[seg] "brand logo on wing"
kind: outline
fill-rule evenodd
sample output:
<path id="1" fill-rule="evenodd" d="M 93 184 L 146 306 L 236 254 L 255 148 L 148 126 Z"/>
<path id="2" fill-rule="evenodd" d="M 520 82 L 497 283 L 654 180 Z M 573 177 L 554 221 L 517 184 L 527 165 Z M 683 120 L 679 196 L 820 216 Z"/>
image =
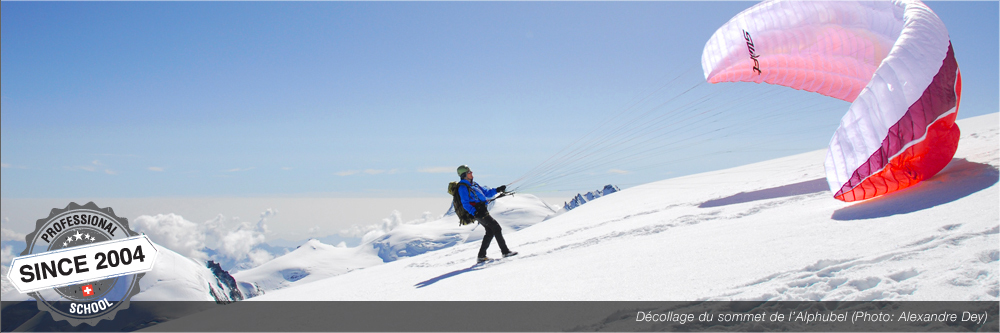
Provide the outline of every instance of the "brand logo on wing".
<path id="1" fill-rule="evenodd" d="M 759 75 L 763 74 L 762 73 L 758 59 L 759 55 L 755 53 L 754 43 L 753 42 L 750 33 L 744 30 L 743 31 L 745 40 L 750 57 L 754 64 L 752 70 Z"/>

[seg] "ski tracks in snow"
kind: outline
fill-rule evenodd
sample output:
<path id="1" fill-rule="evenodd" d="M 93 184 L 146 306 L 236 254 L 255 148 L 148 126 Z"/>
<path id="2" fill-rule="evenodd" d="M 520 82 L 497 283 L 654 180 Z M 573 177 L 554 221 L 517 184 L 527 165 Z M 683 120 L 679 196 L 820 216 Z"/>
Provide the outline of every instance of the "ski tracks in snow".
<path id="1" fill-rule="evenodd" d="M 531 248 L 517 257 L 521 260 L 545 256 L 556 253 L 593 246 L 609 242 L 627 242 L 639 237 L 646 237 L 658 235 L 678 227 L 692 226 L 708 222 L 741 219 L 772 209 L 823 196 L 824 192 L 804 194 L 711 208 L 700 208 L 701 199 L 697 202 L 676 203 L 655 209 L 651 209 L 586 225 L 577 225 L 557 235 L 523 242 L 511 245 L 517 248 Z M 467 266 L 471 259 L 469 250 L 473 246 L 458 246 L 447 249 L 442 249 L 420 261 L 409 264 L 408 268 L 459 267 Z M 639 226 L 624 230 L 617 224 L 635 221 Z M 464 273 L 481 269 L 475 266 L 454 271 Z M 601 231 L 602 228 L 611 229 L 608 231 Z M 557 244 L 547 248 L 547 244 Z M 566 241 L 574 237 L 578 239 Z M 471 242 L 476 244 L 478 250 L 478 242 Z"/>
<path id="2" fill-rule="evenodd" d="M 973 295 L 970 300 L 994 300 L 1000 293 L 995 282 L 997 278 L 995 269 L 1000 258 L 1000 251 L 988 244 L 996 244 L 1000 226 L 995 226 L 989 229 L 962 233 L 960 223 L 941 227 L 937 234 L 902 247 L 897 250 L 869 257 L 848 259 L 824 259 L 799 270 L 777 273 L 741 286 L 734 287 L 731 291 L 704 300 L 793 301 L 828 301 L 849 300 L 853 301 L 941 299 L 944 295 L 921 295 L 916 292 L 922 289 L 921 284 L 943 284 L 946 290 L 950 287 L 961 288 L 978 287 L 979 295 Z M 952 262 L 961 261 L 961 265 L 937 265 L 931 262 L 940 260 Z M 959 250 L 963 248 L 990 249 L 972 253 Z M 933 268 L 952 266 L 943 272 Z M 920 275 L 926 275 L 923 279 L 909 280 Z M 983 244 L 968 246 L 972 242 L 978 242 Z"/>
<path id="3" fill-rule="evenodd" d="M 579 248 L 588 247 L 611 241 L 627 241 L 633 238 L 656 235 L 678 227 L 694 225 L 712 221 L 738 219 L 759 213 L 772 208 L 777 208 L 783 205 L 813 197 L 818 194 L 810 194 L 765 201 L 727 215 L 722 208 L 707 209 L 698 207 L 699 203 L 681 203 L 673 204 L 657 209 L 647 210 L 600 222 L 568 229 L 556 236 L 552 236 L 516 244 L 518 248 L 533 246 L 544 246 L 548 244 L 560 244 L 549 249 L 536 250 L 518 255 L 519 259 L 526 259 Z M 471 258 L 469 254 L 470 246 L 457 246 L 437 251 L 423 260 L 406 265 L 411 268 L 456 267 L 468 264 Z M 639 218 L 649 218 L 658 214 L 676 214 L 675 209 L 695 210 L 704 212 L 673 217 L 665 217 L 650 223 L 645 223 L 641 226 L 625 230 L 615 230 L 613 225 Z M 599 228 L 610 227 L 611 231 L 589 237 L 585 235 L 600 233 Z M 580 240 L 567 242 L 565 239 L 578 236 Z M 478 249 L 478 242 L 471 242 L 476 244 Z M 466 269 L 472 271 L 477 269 Z"/>
<path id="4" fill-rule="evenodd" d="M 678 227 L 689 226 L 715 221 L 740 219 L 769 210 L 824 195 L 821 193 L 813 193 L 764 201 L 756 204 L 752 204 L 743 209 L 737 208 L 735 212 L 727 212 L 723 209 L 711 209 L 704 212 L 692 214 L 686 214 L 674 217 L 665 217 L 650 223 L 623 231 L 619 230 L 608 232 L 570 243 L 565 243 L 557 247 L 547 250 L 546 253 L 552 253 L 566 250 L 592 246 L 609 241 L 627 241 L 633 238 L 656 235 Z M 586 226 L 570 229 L 557 236 L 521 243 L 522 246 L 548 243 L 554 240 L 590 232 L 610 224 L 620 223 L 634 218 L 650 216 L 663 213 L 670 213 L 674 209 L 680 209 L 691 208 L 704 211 L 704 208 L 698 208 L 699 203 L 686 203 L 684 204 L 673 204 L 660 209 L 646 211 Z"/>

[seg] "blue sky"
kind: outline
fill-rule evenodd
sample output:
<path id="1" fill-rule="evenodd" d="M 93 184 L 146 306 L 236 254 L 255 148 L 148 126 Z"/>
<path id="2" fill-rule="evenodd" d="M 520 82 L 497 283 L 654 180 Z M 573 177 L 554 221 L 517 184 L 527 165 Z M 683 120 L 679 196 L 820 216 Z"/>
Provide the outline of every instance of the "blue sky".
<path id="1" fill-rule="evenodd" d="M 5 198 L 93 198 L 289 196 L 441 196 L 457 165 L 470 164 L 481 182 L 495 186 L 515 180 L 631 103 L 675 76 L 686 85 L 703 80 L 699 60 L 704 43 L 717 28 L 753 2 L 431 2 L 123 2 L 4 2 L 2 6 L 2 110 L 0 122 L 0 195 Z M 594 190 L 607 183 L 626 186 L 824 148 L 849 104 L 822 96 L 785 89 L 748 84 L 705 87 L 722 95 L 707 102 L 732 107 L 725 95 L 758 90 L 773 100 L 814 105 L 801 112 L 783 111 L 764 128 L 746 133 L 767 143 L 767 148 L 746 149 L 749 138 L 717 134 L 693 152 L 678 148 L 656 151 L 637 163 L 596 167 L 578 182 L 538 188 L 537 192 Z M 998 112 L 998 2 L 928 2 L 949 28 L 965 82 L 959 118 Z M 725 120 L 737 124 L 759 115 L 749 111 Z M 667 91 L 654 96 L 664 99 L 677 93 Z"/>

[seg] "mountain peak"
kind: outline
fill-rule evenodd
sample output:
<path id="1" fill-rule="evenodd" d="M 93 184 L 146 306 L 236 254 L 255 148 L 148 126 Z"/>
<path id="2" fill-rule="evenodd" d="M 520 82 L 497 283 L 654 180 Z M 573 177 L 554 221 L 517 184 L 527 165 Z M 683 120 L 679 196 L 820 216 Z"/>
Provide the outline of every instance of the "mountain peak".
<path id="1" fill-rule="evenodd" d="M 588 202 L 603 196 L 613 193 L 621 191 L 617 186 L 609 184 L 604 186 L 604 188 L 594 191 L 585 193 L 577 194 L 573 199 L 568 202 L 564 203 L 564 209 L 567 211 L 574 209 Z"/>

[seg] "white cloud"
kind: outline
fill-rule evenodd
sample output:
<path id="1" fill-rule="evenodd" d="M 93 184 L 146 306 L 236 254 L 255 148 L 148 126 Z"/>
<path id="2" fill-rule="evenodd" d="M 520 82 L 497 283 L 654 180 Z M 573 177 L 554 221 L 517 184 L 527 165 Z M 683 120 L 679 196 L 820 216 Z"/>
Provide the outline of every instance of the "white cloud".
<path id="1" fill-rule="evenodd" d="M 235 168 L 224 170 L 222 171 L 227 172 L 240 172 L 247 171 L 255 169 L 255 167 L 250 167 L 248 168 Z"/>
<path id="2" fill-rule="evenodd" d="M 281 170 L 285 170 L 285 171 L 294 169 L 291 167 L 282 167 Z"/>
<path id="3" fill-rule="evenodd" d="M 147 169 L 151 171 L 160 172 L 166 171 L 165 170 L 165 168 L 161 167 L 148 167 Z"/>
<path id="4" fill-rule="evenodd" d="M 435 220 L 437 218 L 431 213 L 432 212 L 426 211 L 422 214 L 421 218 L 413 221 L 407 222 L 411 224 L 416 224 L 428 222 L 432 220 Z"/>
<path id="5" fill-rule="evenodd" d="M 433 218 L 431 212 L 425 212 L 421 218 L 412 221 L 404 222 L 400 212 L 394 209 L 389 216 L 383 219 L 380 223 L 376 223 L 363 226 L 358 225 L 354 225 L 350 228 L 342 230 L 338 232 L 339 236 L 356 238 L 361 237 L 363 243 L 382 236 L 401 225 L 408 224 L 419 224 L 429 221 Z"/>
<path id="6" fill-rule="evenodd" d="M 454 173 L 456 172 L 456 168 L 452 167 L 429 167 L 431 168 L 427 168 L 419 169 L 418 172 L 423 173 Z"/>
<path id="7" fill-rule="evenodd" d="M 6 168 L 23 169 L 27 169 L 27 167 L 22 165 L 14 165 L 7 163 L 0 163 L 0 168 Z"/>
<path id="8" fill-rule="evenodd" d="M 267 218 L 270 217 L 276 216 L 278 214 L 278 210 L 270 208 L 269 208 L 264 211 L 265 212 L 260 213 L 261 222 L 262 221 Z"/>
<path id="9" fill-rule="evenodd" d="M 98 160 L 94 160 L 88 165 L 66 166 L 62 167 L 66 170 L 74 171 L 81 170 L 91 172 L 95 172 L 102 168 L 98 168 L 106 166 L 106 165 L 102 163 Z M 103 171 L 108 174 L 113 175 L 117 173 L 110 169 L 104 168 L 103 167 Z"/>
<path id="10" fill-rule="evenodd" d="M 9 245 L 7 246 L 3 246 L 0 250 L 0 265 L 8 266 L 12 260 L 15 256 L 13 252 L 13 247 Z"/>
<path id="11" fill-rule="evenodd" d="M 340 176 L 351 176 L 359 174 L 375 175 L 386 174 L 397 174 L 403 171 L 399 169 L 366 169 L 362 171 L 354 170 L 349 170 L 341 171 L 334 174 Z"/>
<path id="12" fill-rule="evenodd" d="M 335 173 L 335 175 L 340 176 L 350 176 L 359 173 L 359 171 L 353 170 L 345 170 L 347 171 L 342 171 Z"/>
<path id="13" fill-rule="evenodd" d="M 26 234 L 23 234 L 0 226 L 0 241 L 7 241 L 12 240 L 25 241 Z M 10 224 L 9 218 L 4 217 L 4 222 Z"/>
<path id="14" fill-rule="evenodd" d="M 64 166 L 63 168 L 67 170 L 74 171 L 81 170 L 90 172 L 94 172 L 97 170 L 96 167 L 89 165 L 83 165 L 81 166 Z"/>
<path id="15" fill-rule="evenodd" d="M 155 216 L 142 215 L 137 218 L 132 224 L 135 230 L 146 234 L 153 242 L 166 247 L 185 256 L 202 260 L 207 260 L 208 256 L 202 251 L 205 247 L 206 241 L 206 234 L 203 232 L 204 224 L 200 226 L 197 224 L 186 220 L 181 216 L 173 214 L 159 214 Z"/>
<path id="16" fill-rule="evenodd" d="M 140 157 L 140 155 L 130 154 L 117 154 L 103 153 L 101 154 L 92 154 L 95 156 L 115 157 L 129 157 L 133 158 L 136 157 Z"/>
<path id="17" fill-rule="evenodd" d="M 188 257 L 203 260 L 228 258 L 237 261 L 249 260 L 255 266 L 272 259 L 272 255 L 254 247 L 265 242 L 266 238 L 265 234 L 269 232 L 266 223 L 267 219 L 277 215 L 278 211 L 270 208 L 260 214 L 260 220 L 255 224 L 240 221 L 239 218 L 227 218 L 221 214 L 212 219 L 200 224 L 188 221 L 175 214 L 162 214 L 154 216 L 140 216 L 134 222 L 136 230 L 144 233 L 156 243 Z M 203 250 L 207 248 L 214 249 L 217 253 L 211 257 Z"/>
<path id="18" fill-rule="evenodd" d="M 260 232 L 265 233 L 269 232 L 267 225 L 265 223 L 268 218 L 276 216 L 278 214 L 278 210 L 269 208 L 260 214 L 260 219 L 257 224 L 257 230 Z"/>
<path id="19" fill-rule="evenodd" d="M 370 224 L 365 226 L 355 225 L 347 229 L 344 229 L 339 232 L 340 235 L 346 237 L 354 237 L 352 238 L 362 237 L 366 239 L 371 235 L 371 237 L 377 237 L 391 230 L 402 223 L 401 213 L 397 210 L 393 210 L 388 218 L 383 219 L 381 223 Z"/>
<path id="20" fill-rule="evenodd" d="M 265 242 L 266 238 L 265 234 L 269 232 L 266 222 L 267 218 L 275 216 L 279 211 L 269 208 L 260 214 L 260 219 L 255 225 L 247 222 L 242 222 L 237 218 L 228 220 L 222 215 L 218 215 L 215 219 L 208 221 L 204 224 L 205 234 L 209 236 L 207 240 L 207 246 L 216 250 L 219 255 L 238 261 L 249 259 L 256 265 L 261 263 L 257 260 L 269 260 L 274 258 L 255 252 L 254 247 Z M 227 226 L 232 223 L 235 226 Z"/>
<path id="21" fill-rule="evenodd" d="M 273 259 L 275 257 L 266 251 L 260 249 L 256 249 L 248 254 L 248 257 L 253 264 L 253 266 L 258 266 Z"/>
<path id="22" fill-rule="evenodd" d="M 220 240 L 220 247 L 216 249 L 221 255 L 238 260 L 247 258 L 254 246 L 264 242 L 265 238 L 263 234 L 252 229 L 248 228 L 249 224 L 243 222 L 236 230 L 226 233 Z"/>
<path id="23" fill-rule="evenodd" d="M 618 174 L 628 174 L 632 172 L 628 171 L 619 169 L 611 169 L 607 171 L 609 172 L 607 173 Z"/>
<path id="24" fill-rule="evenodd" d="M 228 232 L 228 228 L 225 223 L 227 219 L 224 215 L 220 214 L 214 218 L 203 223 L 201 227 L 206 237 L 206 242 L 205 246 L 211 248 L 218 248 L 220 243 L 218 240 Z"/>

